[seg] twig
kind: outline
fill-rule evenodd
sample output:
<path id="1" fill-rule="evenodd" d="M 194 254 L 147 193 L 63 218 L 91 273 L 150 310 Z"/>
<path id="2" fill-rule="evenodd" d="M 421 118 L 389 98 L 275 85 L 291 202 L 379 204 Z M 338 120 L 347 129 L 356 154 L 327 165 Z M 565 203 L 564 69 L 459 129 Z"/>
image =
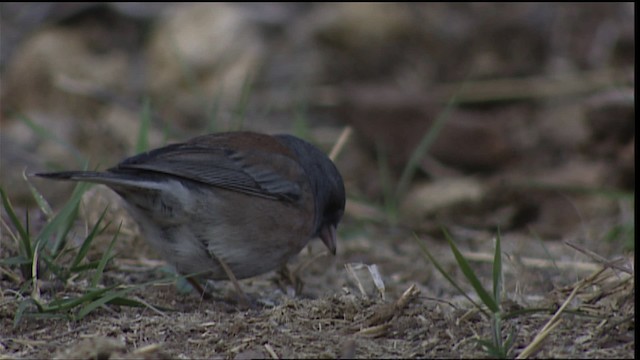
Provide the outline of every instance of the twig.
<path id="1" fill-rule="evenodd" d="M 404 291 L 400 298 L 397 301 L 395 305 L 396 306 L 396 310 L 399 311 L 403 309 L 411 300 L 420 294 L 420 290 L 417 288 L 415 284 L 412 284 L 408 289 Z"/>
<path id="2" fill-rule="evenodd" d="M 600 268 L 599 270 L 587 278 L 577 283 L 571 293 L 556 312 L 540 331 L 533 340 L 515 359 L 525 359 L 531 356 L 538 351 L 544 341 L 549 335 L 560 323 L 562 314 L 578 293 L 578 291 L 598 277 L 607 268 Z"/>
<path id="3" fill-rule="evenodd" d="M 278 355 L 275 352 L 272 346 L 267 343 L 263 345 L 265 346 L 264 347 L 271 357 L 273 359 L 279 359 Z"/>
<path id="4" fill-rule="evenodd" d="M 625 258 L 620 258 L 612 260 L 609 260 L 590 250 L 576 244 L 574 244 L 568 241 L 564 241 L 564 244 L 588 256 L 597 262 L 603 265 L 603 266 L 612 268 L 629 274 L 633 274 L 633 271 L 627 267 L 617 264 Z"/>
<path id="5" fill-rule="evenodd" d="M 587 262 L 573 261 L 556 261 L 554 266 L 554 261 L 536 258 L 525 258 L 527 257 L 518 259 L 523 265 L 538 268 L 546 268 L 557 267 L 559 269 L 570 269 L 582 271 L 595 271 L 599 269 L 601 265 Z M 464 257 L 471 261 L 488 262 L 494 262 L 494 253 L 479 253 L 463 252 Z"/>
<path id="6" fill-rule="evenodd" d="M 461 85 L 457 83 L 440 85 L 432 89 L 433 98 L 445 103 L 455 93 L 459 98 L 457 103 L 475 103 L 496 101 L 537 99 L 542 98 L 550 98 L 587 93 L 599 89 L 610 87 L 624 80 L 623 76 L 626 70 L 614 70 L 607 69 L 553 77 L 541 77 L 494 79 L 469 82 L 464 91 L 457 93 Z"/>
<path id="7" fill-rule="evenodd" d="M 351 126 L 346 126 L 341 133 L 337 141 L 333 147 L 329 155 L 329 158 L 333 161 L 335 161 L 337 157 L 342 150 L 346 143 L 349 139 L 350 138 L 353 131 Z"/>
<path id="8" fill-rule="evenodd" d="M 240 298 L 240 302 L 246 307 L 250 307 L 251 304 L 249 298 L 246 294 L 242 289 L 240 285 L 238 280 L 233 272 L 226 262 L 216 255 L 213 251 L 209 251 L 209 253 L 221 266 L 225 272 L 228 278 L 232 283 L 237 293 Z M 188 280 L 193 284 L 190 279 L 194 279 L 190 277 Z M 204 291 L 202 294 L 205 295 Z"/>

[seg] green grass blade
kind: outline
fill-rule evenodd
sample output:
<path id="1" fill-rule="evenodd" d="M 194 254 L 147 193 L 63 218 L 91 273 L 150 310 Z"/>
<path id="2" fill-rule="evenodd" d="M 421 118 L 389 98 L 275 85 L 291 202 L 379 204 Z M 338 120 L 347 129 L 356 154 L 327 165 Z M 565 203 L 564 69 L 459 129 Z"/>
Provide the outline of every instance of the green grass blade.
<path id="1" fill-rule="evenodd" d="M 311 132 L 309 124 L 308 113 L 308 100 L 299 98 L 296 102 L 293 111 L 293 131 L 294 135 L 303 139 L 308 140 L 311 138 Z"/>
<path id="2" fill-rule="evenodd" d="M 129 287 L 116 291 L 110 291 L 101 296 L 85 306 L 76 314 L 75 318 L 77 321 L 96 309 L 106 304 L 114 304 L 126 306 L 133 306 L 137 307 L 141 306 L 149 308 L 157 313 L 160 310 L 170 310 L 172 309 L 161 308 L 150 305 L 140 301 L 124 297 L 129 292 L 149 285 L 161 283 L 163 281 L 173 280 L 177 277 L 174 275 L 164 279 L 154 280 L 141 284 Z M 109 290 L 113 290 L 112 286 Z"/>
<path id="3" fill-rule="evenodd" d="M 67 281 L 69 277 L 69 272 L 62 266 L 56 263 L 55 259 L 52 258 L 46 254 L 43 254 L 42 259 L 45 262 L 46 266 L 41 272 L 44 273 L 48 271 L 54 274 L 56 278 L 63 282 Z M 38 246 L 42 243 L 38 243 L 37 246 Z"/>
<path id="4" fill-rule="evenodd" d="M 506 358 L 506 354 L 503 353 L 502 349 L 496 346 L 495 344 L 488 340 L 482 339 L 478 339 L 476 340 L 485 350 L 489 358 L 502 359 Z"/>
<path id="5" fill-rule="evenodd" d="M 49 203 L 39 191 L 32 185 L 27 176 L 25 172 L 23 172 L 23 178 L 27 184 L 33 197 L 41 211 L 42 211 L 49 220 L 53 215 L 53 211 Z"/>
<path id="6" fill-rule="evenodd" d="M 30 128 L 36 134 L 43 139 L 54 142 L 59 145 L 75 158 L 78 164 L 82 164 L 86 163 L 85 157 L 74 147 L 67 141 L 63 140 L 59 138 L 49 129 L 43 127 L 35 123 L 31 119 L 24 115 L 20 114 L 17 118 Z"/>
<path id="7" fill-rule="evenodd" d="M 507 337 L 507 338 L 504 343 L 503 346 L 505 350 L 505 358 L 509 358 L 509 353 L 513 346 L 514 345 L 517 333 L 517 328 L 513 328 L 512 330 Z"/>
<path id="8" fill-rule="evenodd" d="M 100 307 L 118 298 L 121 298 L 136 287 L 129 287 L 124 289 L 116 291 L 110 291 L 108 292 L 81 308 L 75 316 L 75 320 L 79 320 L 83 318 L 90 313 Z"/>
<path id="9" fill-rule="evenodd" d="M 94 270 L 97 269 L 101 262 L 101 260 L 94 260 L 96 261 L 89 262 L 84 264 L 69 268 L 69 272 L 72 273 L 79 273 L 90 270 Z M 107 263 L 117 256 L 114 254 L 108 258 Z"/>
<path id="10" fill-rule="evenodd" d="M 113 299 L 109 302 L 109 304 L 121 306 L 132 307 L 147 307 L 147 305 L 137 300 L 129 298 L 122 297 L 118 297 Z"/>
<path id="11" fill-rule="evenodd" d="M 376 145 L 376 153 L 378 172 L 380 180 L 382 186 L 384 207 L 385 213 L 389 222 L 393 225 L 397 224 L 398 216 L 398 200 L 393 190 L 393 179 L 391 174 L 391 170 L 389 162 L 388 153 L 381 145 Z"/>
<path id="12" fill-rule="evenodd" d="M 501 331 L 502 327 L 500 315 L 499 313 L 494 313 L 491 321 L 491 325 L 492 341 L 495 346 L 501 353 L 505 353 L 503 348 Z"/>
<path id="13" fill-rule="evenodd" d="M 52 256 L 56 258 L 63 253 L 66 248 L 68 239 L 68 235 L 72 228 L 73 228 L 74 222 L 77 218 L 79 210 L 79 202 L 78 206 L 74 207 L 72 211 L 60 222 L 60 226 L 55 233 L 55 239 L 54 244 L 52 248 Z"/>
<path id="14" fill-rule="evenodd" d="M 118 236 L 122 225 L 122 221 L 118 227 L 107 249 L 103 255 L 91 281 L 91 287 L 96 287 L 100 281 L 105 268 L 107 263 L 111 258 L 111 252 Z"/>
<path id="15" fill-rule="evenodd" d="M 496 237 L 495 246 L 495 250 L 493 264 L 493 297 L 496 302 L 500 304 L 503 282 L 502 266 L 501 245 L 501 236 L 499 228 Z"/>
<path id="16" fill-rule="evenodd" d="M 0 259 L 0 265 L 13 266 L 28 265 L 29 263 L 30 265 L 32 260 L 26 258 L 21 255 L 17 256 L 8 258 Z"/>
<path id="17" fill-rule="evenodd" d="M 9 199 L 6 194 L 5 190 L 0 186 L 0 197 L 2 198 L 3 206 L 13 225 L 16 229 L 20 237 L 22 247 L 23 255 L 27 258 L 32 258 L 33 249 L 32 247 L 31 240 L 27 231 L 23 226 L 21 221 L 18 218 Z"/>
<path id="18" fill-rule="evenodd" d="M 473 300 L 449 274 L 433 256 L 426 247 L 414 233 L 414 238 L 419 246 L 421 250 L 434 265 L 437 269 L 447 280 L 453 286 L 464 296 L 481 312 L 488 317 L 489 315 L 480 305 Z"/>
<path id="19" fill-rule="evenodd" d="M 40 251 L 43 248 L 42 243 L 36 243 L 31 264 L 31 274 L 32 290 L 31 295 L 37 303 L 40 300 L 38 291 L 35 290 L 38 288 L 37 282 L 39 277 L 42 278 L 42 275 L 38 271 Z"/>
<path id="20" fill-rule="evenodd" d="M 151 105 L 149 97 L 146 97 L 143 102 L 142 110 L 140 116 L 140 127 L 138 132 L 138 136 L 135 147 L 136 153 L 140 153 L 149 150 L 149 132 L 151 121 L 152 116 L 151 111 Z"/>
<path id="21" fill-rule="evenodd" d="M 65 312 L 70 310 L 86 302 L 101 298 L 104 294 L 111 290 L 115 288 L 115 286 L 105 288 L 97 289 L 90 291 L 83 295 L 79 297 L 74 297 L 62 299 L 56 299 L 52 301 L 45 307 L 40 312 Z"/>
<path id="22" fill-rule="evenodd" d="M 41 320 L 72 320 L 70 316 L 68 314 L 48 313 L 26 312 L 23 315 L 24 318 L 34 319 Z"/>
<path id="23" fill-rule="evenodd" d="M 32 307 L 39 308 L 40 306 L 36 301 L 31 298 L 27 298 L 25 299 L 19 303 L 18 307 L 14 316 L 13 327 L 17 327 L 20 322 L 25 314 L 26 314 L 29 307 Z"/>
<path id="24" fill-rule="evenodd" d="M 453 253 L 457 263 L 461 270 L 472 286 L 482 301 L 492 313 L 498 313 L 499 308 L 496 302 L 488 292 L 484 288 L 482 284 L 477 277 L 470 265 L 461 253 L 451 238 L 447 231 L 443 229 L 443 231 Z"/>
<path id="25" fill-rule="evenodd" d="M 83 242 L 75 257 L 71 264 L 70 269 L 76 268 L 80 263 L 86 256 L 95 237 L 104 230 L 106 226 L 99 230 L 102 221 L 109 207 L 105 207 L 105 208 L 101 214 L 88 235 Z"/>
<path id="26" fill-rule="evenodd" d="M 547 259 L 551 262 L 556 272 L 560 273 L 561 271 L 557 264 L 556 259 L 554 258 L 542 239 L 536 231 L 532 229 L 529 229 L 532 235 L 540 245 L 542 248 L 545 254 Z"/>
<path id="27" fill-rule="evenodd" d="M 207 130 L 208 133 L 214 133 L 218 131 L 218 120 L 221 107 L 221 99 L 223 94 L 219 94 L 216 96 L 214 96 L 209 107 L 208 113 Z"/>
<path id="28" fill-rule="evenodd" d="M 186 85 L 186 90 L 196 98 L 205 114 L 208 107 L 208 100 L 206 92 L 203 85 L 199 80 L 199 72 L 192 68 L 192 67 L 185 58 L 185 56 L 181 53 L 180 48 L 175 37 L 171 36 L 167 40 L 167 44 L 170 48 L 171 52 L 178 64 L 180 69 L 180 73 Z M 219 87 L 223 87 L 222 83 Z"/>
<path id="29" fill-rule="evenodd" d="M 253 74 L 247 74 L 243 82 L 239 100 L 235 106 L 233 113 L 232 124 L 232 130 L 242 130 L 244 127 L 244 121 L 246 117 L 246 113 L 248 109 L 249 100 L 251 95 L 253 91 Z"/>
<path id="30" fill-rule="evenodd" d="M 432 145 L 436 140 L 444 126 L 450 117 L 457 103 L 457 93 L 449 99 L 443 111 L 439 113 L 436 119 L 428 131 L 424 135 L 421 140 L 412 153 L 407 163 L 404 168 L 396 189 L 396 198 L 401 199 L 406 193 L 410 183 L 418 167 L 420 162 L 427 153 Z M 458 91 L 458 93 L 463 90 L 467 83 L 465 82 Z"/>
<path id="31" fill-rule="evenodd" d="M 70 230 L 77 216 L 79 205 L 83 194 L 91 185 L 88 183 L 78 183 L 74 189 L 70 198 L 59 213 L 54 216 L 45 226 L 38 236 L 35 242 L 44 242 L 50 246 L 52 256 L 56 257 L 63 248 L 66 243 L 66 236 Z M 53 245 L 49 244 L 49 240 L 55 235 L 55 241 Z"/>

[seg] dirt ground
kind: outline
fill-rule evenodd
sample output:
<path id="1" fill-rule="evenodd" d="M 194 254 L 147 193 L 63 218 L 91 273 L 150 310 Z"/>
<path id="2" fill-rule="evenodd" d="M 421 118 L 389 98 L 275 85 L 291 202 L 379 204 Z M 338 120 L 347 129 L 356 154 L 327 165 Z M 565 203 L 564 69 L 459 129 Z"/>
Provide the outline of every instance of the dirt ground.
<path id="1" fill-rule="evenodd" d="M 34 286 L 15 265 L 0 262 L 0 358 L 148 358 L 492 358 L 480 342 L 492 337 L 492 324 L 470 301 L 480 302 L 442 233 L 445 228 L 486 288 L 491 289 L 495 237 L 500 233 L 503 260 L 502 339 L 514 338 L 507 357 L 566 358 L 635 358 L 635 55 L 634 4 L 363 4 L 245 4 L 163 4 L 147 7 L 87 3 L 71 5 L 9 3 L 0 5 L 1 44 L 0 185 L 33 235 L 47 223 L 23 178 L 23 172 L 91 167 L 105 168 L 136 151 L 141 113 L 151 111 L 148 140 L 151 148 L 209 131 L 245 128 L 272 133 L 291 132 L 308 138 L 329 153 L 345 130 L 351 132 L 335 161 L 344 178 L 348 197 L 345 217 L 339 228 L 337 256 L 328 255 L 320 241 L 314 240 L 287 267 L 304 282 L 300 294 L 286 277 L 274 272 L 239 282 L 253 302 L 249 309 L 241 305 L 230 282 L 207 282 L 214 299 L 202 299 L 146 244 L 112 192 L 98 185 L 87 191 L 68 240 L 77 247 L 108 204 L 105 220 L 112 223 L 93 243 L 87 258 L 98 261 L 107 250 L 121 220 L 123 224 L 99 286 L 136 286 L 126 296 L 144 306 L 106 303 L 80 320 L 71 319 L 79 310 L 40 315 L 35 306 L 22 305 L 36 294 L 45 303 L 87 292 L 92 271 L 61 282 L 49 273 Z M 21 252 L 6 208 L 0 210 L 0 259 L 7 260 Z M 69 197 L 71 185 L 30 179 L 57 211 Z M 422 243 L 470 298 L 451 285 L 421 250 Z M 441 126 L 436 139 L 422 157 L 412 158 L 429 130 Z M 403 184 L 407 163 L 416 170 Z"/>
<path id="2" fill-rule="evenodd" d="M 159 309 L 108 306 L 80 320 L 26 318 L 14 327 L 13 320 L 20 297 L 12 291 L 16 286 L 3 280 L 2 319 L 2 344 L 8 358 L 47 358 L 54 354 L 59 358 L 334 358 L 378 358 L 487 357 L 475 340 L 489 337 L 489 323 L 436 272 L 433 266 L 420 255 L 419 249 L 408 232 L 400 231 L 390 235 L 374 227 L 361 234 L 341 237 L 339 256 L 315 256 L 323 246 L 317 242 L 299 256 L 294 265 L 316 259 L 300 273 L 305 283 L 302 295 L 292 296 L 293 289 L 279 286 L 274 273 L 242 282 L 243 288 L 256 303 L 255 309 L 245 310 L 238 306 L 232 286 L 224 283 L 214 284 L 215 300 L 202 300 L 195 292 L 181 293 L 174 283 L 157 284 L 134 291 L 130 297 L 146 302 Z M 570 308 L 576 312 L 566 314 L 535 357 L 630 358 L 634 353 L 634 279 L 617 270 L 580 289 Z M 575 288 L 577 283 L 603 266 L 583 259 L 565 246 L 549 244 L 549 252 L 558 264 L 529 264 L 528 260 L 547 258 L 532 255 L 540 245 L 530 238 L 531 244 L 514 248 L 511 244 L 524 240 L 505 233 L 503 241 L 509 260 L 505 261 L 506 297 L 503 305 L 509 312 L 522 309 L 538 309 L 530 314 L 524 313 L 505 320 L 505 335 L 515 331 L 516 338 L 512 354 L 516 354 L 526 347 Z M 165 276 L 158 270 L 159 263 L 147 257 L 129 259 L 124 255 L 131 244 L 123 242 L 118 256 L 105 274 L 104 283 L 138 284 Z M 377 264 L 385 283 L 384 300 L 366 272 L 357 272 L 365 292 L 360 291 L 354 278 L 349 276 L 343 264 Z M 450 252 L 441 240 L 423 237 L 427 245 L 453 274 L 464 284 Z M 473 233 L 476 255 L 491 253 L 491 233 Z M 71 294 L 87 285 L 71 283 L 63 289 L 59 286 L 43 292 L 43 296 Z M 476 265 L 487 284 L 490 277 L 490 264 L 479 260 Z M 404 306 L 396 303 L 412 285 L 416 292 L 406 296 Z"/>

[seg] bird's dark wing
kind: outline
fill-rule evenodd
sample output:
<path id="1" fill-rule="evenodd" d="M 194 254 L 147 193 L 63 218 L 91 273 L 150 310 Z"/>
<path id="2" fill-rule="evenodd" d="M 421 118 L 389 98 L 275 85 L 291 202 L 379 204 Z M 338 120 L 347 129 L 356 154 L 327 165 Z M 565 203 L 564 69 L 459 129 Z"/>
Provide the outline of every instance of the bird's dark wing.
<path id="1" fill-rule="evenodd" d="M 198 182 L 220 188 L 231 190 L 262 197 L 292 201 L 300 200 L 302 191 L 300 182 L 304 175 L 304 170 L 291 156 L 281 153 L 268 152 L 261 149 L 235 149 L 222 145 L 212 145 L 193 143 L 186 143 L 166 146 L 152 151 L 134 156 L 125 160 L 107 171 L 116 174 L 127 174 L 143 177 L 147 176 L 157 178 L 157 174 L 164 174 L 173 176 L 180 179 Z"/>

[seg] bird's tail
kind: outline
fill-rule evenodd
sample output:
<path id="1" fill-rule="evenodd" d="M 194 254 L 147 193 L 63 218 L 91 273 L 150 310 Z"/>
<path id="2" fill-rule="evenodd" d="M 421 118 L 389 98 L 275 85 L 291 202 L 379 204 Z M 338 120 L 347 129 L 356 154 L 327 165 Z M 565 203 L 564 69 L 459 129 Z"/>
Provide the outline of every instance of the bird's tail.
<path id="1" fill-rule="evenodd" d="M 143 176 L 135 173 L 115 172 L 105 171 L 107 172 L 87 171 L 64 171 L 62 172 L 36 173 L 31 175 L 57 180 L 74 181 L 79 181 L 103 184 L 112 187 L 132 187 L 154 189 L 164 189 L 163 182 L 149 176 Z"/>
<path id="2" fill-rule="evenodd" d="M 88 182 L 100 182 L 109 177 L 107 173 L 92 171 L 65 171 L 61 172 L 35 173 L 31 175 L 40 177 L 53 179 L 58 180 L 85 181 Z"/>
<path id="3" fill-rule="evenodd" d="M 133 185 L 140 180 L 128 174 L 122 174 L 109 172 L 87 171 L 63 171 L 61 172 L 35 173 L 35 176 L 57 180 L 78 181 L 88 182 L 109 185 Z"/>

